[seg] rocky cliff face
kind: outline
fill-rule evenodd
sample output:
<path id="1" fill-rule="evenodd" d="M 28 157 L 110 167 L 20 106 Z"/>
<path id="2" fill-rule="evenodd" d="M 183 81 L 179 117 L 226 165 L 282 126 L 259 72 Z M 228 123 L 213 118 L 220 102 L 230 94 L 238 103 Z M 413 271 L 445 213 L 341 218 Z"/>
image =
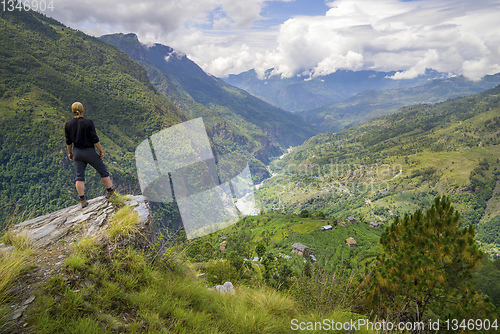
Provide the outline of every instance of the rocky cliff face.
<path id="1" fill-rule="evenodd" d="M 105 232 L 112 217 L 118 208 L 103 196 L 88 201 L 89 205 L 83 209 L 78 204 L 55 212 L 26 221 L 12 227 L 8 230 L 16 234 L 25 233 L 29 238 L 31 247 L 34 251 L 31 269 L 13 288 L 16 301 L 11 307 L 15 310 L 9 320 L 17 323 L 15 328 L 21 329 L 24 323 L 22 319 L 23 314 L 35 298 L 36 287 L 62 271 L 65 260 L 73 250 L 72 245 L 77 241 L 86 237 L 91 237 L 101 243 L 108 243 Z M 133 208 L 137 213 L 139 218 L 136 228 L 139 233 L 135 233 L 133 237 L 119 241 L 119 245 L 108 245 L 109 248 L 120 247 L 131 244 L 137 247 L 146 247 L 156 235 L 149 204 L 144 196 L 129 196 L 125 197 L 125 204 Z M 12 252 L 14 247 L 0 244 L 0 252 Z"/>
<path id="2" fill-rule="evenodd" d="M 32 241 L 31 246 L 35 249 L 41 250 L 70 243 L 78 238 L 87 237 L 95 237 L 102 240 L 104 230 L 107 228 L 106 223 L 116 210 L 115 206 L 103 196 L 88 201 L 88 206 L 83 209 L 78 205 L 73 206 L 42 216 L 23 222 L 12 227 L 11 231 L 15 233 L 26 233 Z M 144 196 L 127 196 L 127 200 L 124 204 L 133 207 L 139 216 L 139 229 L 144 230 L 149 226 L 152 220 L 149 205 Z"/>

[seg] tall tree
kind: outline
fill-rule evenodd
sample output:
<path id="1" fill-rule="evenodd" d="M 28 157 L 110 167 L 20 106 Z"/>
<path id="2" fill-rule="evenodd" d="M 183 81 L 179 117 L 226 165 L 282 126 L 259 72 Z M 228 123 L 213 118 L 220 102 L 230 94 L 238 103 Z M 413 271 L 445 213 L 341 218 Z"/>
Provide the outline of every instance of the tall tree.
<path id="1" fill-rule="evenodd" d="M 483 255 L 476 244 L 474 226 L 461 228 L 460 215 L 452 206 L 448 197 L 436 198 L 431 208 L 424 213 L 419 209 L 412 215 L 407 215 L 402 219 L 397 218 L 394 222 L 381 236 L 380 241 L 383 247 L 383 254 L 379 257 L 370 279 L 371 287 L 367 290 L 366 305 L 381 318 L 399 321 L 423 321 L 432 315 L 440 317 L 441 319 L 466 317 L 472 308 L 477 314 L 486 310 L 493 305 L 485 302 L 476 292 L 471 280 L 473 270 L 477 268 Z"/>

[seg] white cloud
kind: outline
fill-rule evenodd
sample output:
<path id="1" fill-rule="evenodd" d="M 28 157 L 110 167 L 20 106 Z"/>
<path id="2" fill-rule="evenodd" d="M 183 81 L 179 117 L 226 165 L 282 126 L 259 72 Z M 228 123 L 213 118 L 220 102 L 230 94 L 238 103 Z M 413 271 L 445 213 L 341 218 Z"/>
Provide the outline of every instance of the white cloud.
<path id="1" fill-rule="evenodd" d="M 268 68 L 275 68 L 273 73 L 288 77 L 300 74 L 313 76 L 329 74 L 339 69 L 359 70 L 363 69 L 400 71 L 392 78 L 411 78 L 424 73 L 426 68 L 453 74 L 463 74 L 472 79 L 477 79 L 500 71 L 500 0 L 430 0 L 410 1 L 388 0 L 338 0 L 328 3 L 330 9 L 321 16 L 293 16 L 278 27 L 256 29 L 256 22 L 262 22 L 261 12 L 267 0 L 172 0 L 168 1 L 152 0 L 139 2 L 129 0 L 111 1 L 83 0 L 74 3 L 67 0 L 58 0 L 54 17 L 68 25 L 94 35 L 116 32 L 135 32 L 144 43 L 158 42 L 171 46 L 185 53 L 205 70 L 217 76 L 240 72 L 253 68 L 262 76 Z"/>
<path id="2" fill-rule="evenodd" d="M 260 13 L 264 0 L 247 0 L 243 1 L 225 0 L 169 0 L 165 1 L 157 0 L 136 1 L 132 0 L 80 0 L 76 2 L 68 0 L 58 0 L 53 13 L 46 13 L 74 28 L 83 28 L 90 33 L 100 34 L 125 30 L 142 35 L 156 36 L 156 38 L 161 39 L 172 34 L 181 33 L 190 27 L 206 25 L 211 28 L 215 25 L 227 27 L 229 22 L 231 28 L 240 28 L 247 27 L 253 22 L 261 18 Z M 212 17 L 213 13 L 221 14 L 217 17 Z"/>
<path id="3" fill-rule="evenodd" d="M 417 77 L 420 75 L 425 74 L 426 68 L 432 68 L 436 67 L 439 63 L 439 54 L 435 49 L 431 49 L 426 52 L 424 56 L 417 61 L 415 65 L 410 68 L 406 70 L 397 72 L 390 78 L 395 79 L 412 79 Z"/>
<path id="4" fill-rule="evenodd" d="M 362 69 L 363 63 L 364 58 L 362 54 L 349 50 L 346 55 L 338 55 L 334 54 L 327 57 L 320 62 L 313 69 L 312 73 L 319 76 L 327 75 L 340 68 L 348 68 L 355 71 Z"/>
<path id="5" fill-rule="evenodd" d="M 498 52 L 498 43 L 500 36 L 500 2 L 480 0 L 472 2 L 465 0 L 460 1 L 426 0 L 411 2 L 402 2 L 394 0 L 338 0 L 330 3 L 331 8 L 324 17 L 299 17 L 291 19 L 282 25 L 278 39 L 279 45 L 276 50 L 279 61 L 276 72 L 288 77 L 309 69 L 312 75 L 324 75 L 340 69 L 358 70 L 363 69 L 386 70 L 402 70 L 395 75 L 393 79 L 411 78 L 424 73 L 426 68 L 458 74 L 462 73 L 472 79 L 477 79 L 485 75 L 498 72 L 500 56 Z"/>

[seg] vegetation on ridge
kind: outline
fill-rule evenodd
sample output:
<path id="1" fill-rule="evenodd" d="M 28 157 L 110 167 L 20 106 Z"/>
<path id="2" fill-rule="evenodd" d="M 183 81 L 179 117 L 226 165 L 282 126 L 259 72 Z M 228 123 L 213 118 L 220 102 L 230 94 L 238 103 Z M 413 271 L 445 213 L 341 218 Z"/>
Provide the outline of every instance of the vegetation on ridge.
<path id="1" fill-rule="evenodd" d="M 36 298 L 24 315 L 25 327 L 4 327 L 6 333 L 18 328 L 39 333 L 69 332 L 92 333 L 117 333 L 121 332 L 146 333 L 174 332 L 249 333 L 261 332 L 288 333 L 293 319 L 300 322 L 311 324 L 324 318 L 345 322 L 363 316 L 345 312 L 340 308 L 318 312 L 316 308 L 306 308 L 281 288 L 279 292 L 267 285 L 247 287 L 235 280 L 236 293 L 224 295 L 209 288 L 204 280 L 199 280 L 183 261 L 185 243 L 178 242 L 163 249 L 164 239 L 160 239 L 148 249 L 135 249 L 118 241 L 104 238 L 102 243 L 93 238 L 86 237 L 75 242 L 72 247 L 72 254 L 65 259 L 62 271 L 49 279 L 35 290 Z M 231 267 L 236 262 L 230 259 Z M 360 333 L 371 333 L 367 329 Z M 118 222 L 117 226 L 124 226 Z M 121 234 L 127 233 L 126 229 Z"/>
<path id="2" fill-rule="evenodd" d="M 378 259 L 368 284 L 365 302 L 368 309 L 382 319 L 410 322 L 426 321 L 436 317 L 442 321 L 449 319 L 486 319 L 496 307 L 479 295 L 475 289 L 472 279 L 472 273 L 480 266 L 483 255 L 476 244 L 474 226 L 462 227 L 459 221 L 460 215 L 451 204 L 449 198 L 436 198 L 434 204 L 424 214 L 419 209 L 413 214 L 400 219 L 398 217 L 382 234 L 380 241 L 384 250 Z"/>
<path id="3" fill-rule="evenodd" d="M 6 218 L 14 212 L 28 210 L 26 214 L 39 215 L 54 211 L 77 203 L 73 180 L 73 163 L 68 160 L 64 139 L 64 122 L 72 117 L 71 104 L 76 101 L 83 102 L 85 110 L 84 116 L 93 120 L 105 152 L 105 162 L 117 187 L 129 193 L 139 193 L 135 164 L 134 150 L 139 143 L 156 131 L 186 119 L 173 103 L 155 90 L 149 81 L 145 70 L 124 53 L 97 39 L 67 27 L 54 20 L 32 11 L 2 12 L 0 14 L 0 50 L 0 179 L 0 227 L 4 226 Z M 104 192 L 99 176 L 90 169 L 87 173 L 86 192 L 88 198 L 100 196 Z"/>

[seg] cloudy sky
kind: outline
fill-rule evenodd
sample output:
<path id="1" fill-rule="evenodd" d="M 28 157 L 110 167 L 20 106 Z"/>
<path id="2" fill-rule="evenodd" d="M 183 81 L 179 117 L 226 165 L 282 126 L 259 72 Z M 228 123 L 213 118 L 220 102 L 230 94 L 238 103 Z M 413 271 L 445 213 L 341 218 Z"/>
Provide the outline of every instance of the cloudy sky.
<path id="1" fill-rule="evenodd" d="M 500 0 L 419 0 L 413 1 L 391 0 L 145 0 L 54 0 L 54 12 L 45 12 L 68 26 L 95 36 L 118 32 L 135 32 L 143 43 L 162 43 L 185 53 L 208 73 L 221 77 L 242 72 L 254 68 L 261 76 L 268 68 L 274 68 L 274 74 L 289 77 L 297 75 L 317 76 L 332 73 L 339 69 L 398 71 L 393 79 L 412 78 L 423 73 L 427 67 L 450 74 L 463 74 L 472 79 L 480 79 L 483 75 L 500 73 Z"/>

